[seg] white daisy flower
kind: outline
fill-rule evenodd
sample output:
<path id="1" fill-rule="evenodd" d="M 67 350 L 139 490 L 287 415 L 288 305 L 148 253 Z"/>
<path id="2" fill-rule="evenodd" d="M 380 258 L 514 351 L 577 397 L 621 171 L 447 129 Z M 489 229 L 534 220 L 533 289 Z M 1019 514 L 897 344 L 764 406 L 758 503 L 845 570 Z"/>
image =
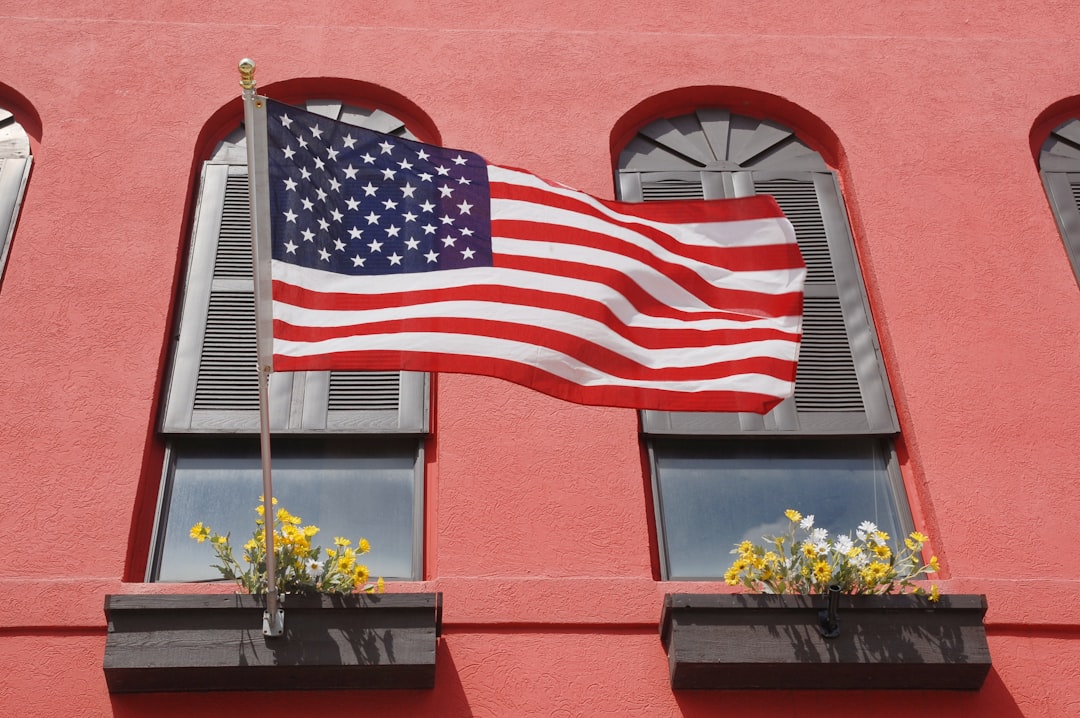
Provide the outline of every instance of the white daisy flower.
<path id="1" fill-rule="evenodd" d="M 814 521 L 814 515 L 808 515 L 802 519 L 800 523 L 800 527 L 804 530 L 809 530 L 813 527 Z"/>

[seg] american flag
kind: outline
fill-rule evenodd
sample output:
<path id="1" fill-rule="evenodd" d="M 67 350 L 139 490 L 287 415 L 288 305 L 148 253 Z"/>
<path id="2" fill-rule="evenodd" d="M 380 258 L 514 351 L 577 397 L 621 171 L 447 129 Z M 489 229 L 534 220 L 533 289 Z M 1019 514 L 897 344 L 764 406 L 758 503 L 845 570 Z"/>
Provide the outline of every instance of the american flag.
<path id="1" fill-rule="evenodd" d="M 276 371 L 398 369 L 482 374 L 502 378 L 577 403 L 665 410 L 765 412 L 792 393 L 800 338 L 804 267 L 791 226 L 772 198 L 638 204 L 601 200 L 519 170 L 489 164 L 478 154 L 426 144 L 369 130 L 267 100 L 272 258 L 273 364 Z"/>

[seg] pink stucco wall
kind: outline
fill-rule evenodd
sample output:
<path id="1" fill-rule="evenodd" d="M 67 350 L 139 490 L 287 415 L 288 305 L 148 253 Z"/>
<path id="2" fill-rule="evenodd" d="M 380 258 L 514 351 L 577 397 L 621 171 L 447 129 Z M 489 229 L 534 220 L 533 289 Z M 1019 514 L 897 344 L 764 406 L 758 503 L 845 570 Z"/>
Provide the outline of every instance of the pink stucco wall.
<path id="1" fill-rule="evenodd" d="M 302 91 L 335 77 L 409 103 L 429 137 L 611 198 L 612 144 L 665 102 L 750 101 L 803 132 L 838 167 L 902 427 L 898 449 L 915 519 L 945 563 L 943 591 L 986 593 L 993 671 L 979 694 L 858 694 L 886 715 L 1068 716 L 1080 710 L 1080 561 L 1077 557 L 1080 295 L 1032 158 L 1032 131 L 1050 107 L 1078 109 L 1076 11 L 1071 3 L 810 2 L 677 0 L 666 3 L 453 3 L 393 2 L 353 4 L 330 13 L 285 3 L 259 8 L 151 0 L 142 2 L 32 2 L 0 11 L 0 100 L 33 134 L 34 168 L 0 290 L 0 556 L 0 647 L 8 667 L 0 679 L 0 714 L 21 716 L 226 714 L 303 715 L 346 703 L 398 715 L 835 715 L 853 704 L 851 694 L 672 693 L 656 628 L 665 591 L 726 589 L 716 584 L 659 583 L 647 488 L 634 411 L 573 406 L 494 379 L 449 375 L 437 377 L 427 481 L 425 582 L 390 589 L 444 591 L 445 629 L 433 692 L 109 697 L 102 674 L 105 593 L 191 590 L 139 584 L 161 459 L 154 424 L 180 260 L 187 242 L 198 155 L 235 116 L 239 58 L 255 57 L 260 85 Z"/>

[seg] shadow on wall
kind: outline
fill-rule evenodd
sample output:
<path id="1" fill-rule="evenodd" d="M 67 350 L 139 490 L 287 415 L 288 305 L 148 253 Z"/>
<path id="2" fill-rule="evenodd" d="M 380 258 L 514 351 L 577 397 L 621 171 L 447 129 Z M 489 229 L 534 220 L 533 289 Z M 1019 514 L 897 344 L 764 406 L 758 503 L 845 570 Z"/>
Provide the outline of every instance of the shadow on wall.
<path id="1" fill-rule="evenodd" d="M 853 712 L 877 718 L 909 718 L 922 715 L 949 716 L 974 716 L 1000 718 L 1024 718 L 1025 714 L 1017 704 L 995 669 L 991 668 L 982 689 L 976 692 L 956 691 L 871 690 L 857 691 L 675 691 L 675 697 L 683 718 L 715 718 L 719 716 L 753 716 L 757 718 L 789 718 L 793 715 L 848 715 Z"/>

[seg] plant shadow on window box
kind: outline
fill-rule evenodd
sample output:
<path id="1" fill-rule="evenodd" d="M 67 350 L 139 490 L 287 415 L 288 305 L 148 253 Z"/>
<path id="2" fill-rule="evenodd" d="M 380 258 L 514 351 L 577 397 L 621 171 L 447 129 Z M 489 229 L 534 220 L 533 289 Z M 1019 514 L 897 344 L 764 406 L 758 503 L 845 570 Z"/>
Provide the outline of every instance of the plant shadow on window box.
<path id="1" fill-rule="evenodd" d="M 282 637 L 266 638 L 261 634 L 265 597 L 237 594 L 215 595 L 107 595 L 104 609 L 109 624 L 103 670 L 111 693 L 183 691 L 433 688 L 434 684 L 436 643 L 441 632 L 441 593 L 410 594 L 289 595 L 284 598 L 285 632 Z"/>
<path id="2" fill-rule="evenodd" d="M 666 594 L 660 625 L 661 638 L 668 655 L 673 689 L 920 689 L 979 690 L 992 665 L 982 619 L 986 610 L 985 595 L 943 595 L 936 604 L 919 595 L 839 596 L 838 607 L 839 635 L 826 639 L 818 628 L 827 599 L 823 596 L 743 594 Z"/>

